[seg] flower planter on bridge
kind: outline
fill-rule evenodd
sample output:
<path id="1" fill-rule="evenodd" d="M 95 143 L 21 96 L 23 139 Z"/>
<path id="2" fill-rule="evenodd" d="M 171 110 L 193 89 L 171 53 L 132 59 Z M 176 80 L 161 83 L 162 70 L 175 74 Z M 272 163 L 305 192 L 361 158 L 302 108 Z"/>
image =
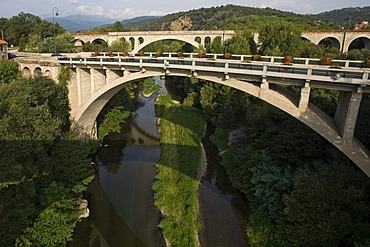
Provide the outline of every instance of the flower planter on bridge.
<path id="1" fill-rule="evenodd" d="M 232 53 L 228 52 L 226 53 L 224 53 L 224 58 L 226 59 L 230 59 L 232 57 Z"/>
<path id="2" fill-rule="evenodd" d="M 322 65 L 331 65 L 332 58 L 330 57 L 323 57 L 320 61 Z"/>
<path id="3" fill-rule="evenodd" d="M 283 64 L 286 65 L 292 65 L 293 59 L 293 57 L 289 55 L 286 55 L 283 60 Z"/>
<path id="4" fill-rule="evenodd" d="M 260 60 L 261 56 L 260 54 L 252 54 L 252 60 L 254 61 L 256 61 Z"/>

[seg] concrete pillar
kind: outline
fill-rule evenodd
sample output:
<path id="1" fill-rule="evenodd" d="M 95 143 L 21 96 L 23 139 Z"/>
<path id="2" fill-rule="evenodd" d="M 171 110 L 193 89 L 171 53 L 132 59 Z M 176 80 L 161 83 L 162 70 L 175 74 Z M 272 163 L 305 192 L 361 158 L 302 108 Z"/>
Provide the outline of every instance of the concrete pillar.
<path id="1" fill-rule="evenodd" d="M 100 69 L 94 69 L 92 73 L 94 73 L 94 90 L 95 90 L 94 92 L 98 91 L 99 89 L 106 85 L 106 70 Z"/>
<path id="2" fill-rule="evenodd" d="M 96 121 L 88 125 L 84 126 L 79 126 L 80 129 L 79 130 L 81 135 L 85 137 L 85 139 L 89 140 L 93 140 L 97 139 L 97 126 Z"/>
<path id="3" fill-rule="evenodd" d="M 305 86 L 301 88 L 300 95 L 299 103 L 298 108 L 303 109 L 308 107 L 309 100 L 310 96 L 310 90 L 311 90 L 310 86 L 310 82 L 308 81 L 306 81 L 304 85 Z"/>
<path id="4" fill-rule="evenodd" d="M 106 72 L 106 84 L 108 84 L 122 77 L 123 77 L 123 72 L 122 70 L 118 71 L 114 71 L 114 70 L 107 69 Z"/>
<path id="5" fill-rule="evenodd" d="M 260 86 L 261 90 L 268 90 L 269 88 L 269 84 L 266 77 L 264 76 L 263 75 L 261 85 Z"/>
<path id="6" fill-rule="evenodd" d="M 134 46 L 135 50 L 137 47 L 138 49 L 139 43 L 140 45 L 139 38 L 134 38 Z"/>
<path id="7" fill-rule="evenodd" d="M 85 99 L 86 101 L 89 97 L 90 98 L 91 93 L 90 88 L 90 79 L 91 81 L 90 75 L 88 70 L 86 69 L 77 68 L 76 70 L 77 74 L 77 84 L 78 98 L 78 102 L 79 108 L 84 102 Z"/>
<path id="8" fill-rule="evenodd" d="M 340 93 L 339 100 L 337 105 L 335 114 L 334 119 L 337 125 L 340 134 L 344 140 L 348 141 L 352 141 L 358 114 L 361 101 L 363 93 L 361 89 L 356 92 L 352 92 L 342 91 Z"/>

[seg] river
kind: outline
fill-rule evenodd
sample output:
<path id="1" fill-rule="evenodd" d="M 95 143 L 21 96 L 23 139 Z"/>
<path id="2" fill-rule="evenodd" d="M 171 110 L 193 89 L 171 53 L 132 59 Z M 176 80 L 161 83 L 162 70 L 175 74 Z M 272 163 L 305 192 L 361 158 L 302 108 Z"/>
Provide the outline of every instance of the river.
<path id="1" fill-rule="evenodd" d="M 108 246 L 149 246 L 166 246 L 161 231 L 157 226 L 161 218 L 160 212 L 153 204 L 153 195 L 152 184 L 157 171 L 154 163 L 160 159 L 160 150 L 157 120 L 155 114 L 154 101 L 157 95 L 167 93 L 163 80 L 156 76 L 156 83 L 161 84 L 161 90 L 147 98 L 143 97 L 140 92 L 138 96 L 140 103 L 132 117 L 122 127 L 121 133 L 112 133 L 107 135 L 102 146 L 97 155 L 98 171 L 95 178 L 84 195 L 89 201 L 90 216 L 77 225 L 73 239 L 69 246 L 87 246 L 91 247 Z M 231 246 L 236 247 L 249 246 L 245 237 L 246 220 L 248 213 L 247 204 L 241 195 L 231 185 L 223 168 L 219 163 L 217 148 L 205 136 L 203 144 L 207 158 L 207 170 L 201 181 L 199 188 L 200 216 L 204 226 L 199 233 L 199 240 L 203 247 Z M 212 130 L 208 128 L 208 133 Z"/>

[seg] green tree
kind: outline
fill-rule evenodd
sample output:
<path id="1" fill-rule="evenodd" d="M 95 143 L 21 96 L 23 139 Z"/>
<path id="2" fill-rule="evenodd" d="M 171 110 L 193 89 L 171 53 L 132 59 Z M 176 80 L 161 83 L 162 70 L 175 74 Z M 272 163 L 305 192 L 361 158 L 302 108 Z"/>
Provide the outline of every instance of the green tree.
<path id="1" fill-rule="evenodd" d="M 127 52 L 131 50 L 131 46 L 130 43 L 125 40 L 125 38 L 121 38 L 117 41 L 114 41 L 108 48 L 110 51 L 115 52 Z"/>
<path id="2" fill-rule="evenodd" d="M 70 35 L 62 35 L 55 38 L 55 44 L 56 50 L 57 52 L 61 52 L 68 53 L 72 51 L 71 40 L 73 40 L 73 37 Z M 52 37 L 47 37 L 49 38 L 45 38 L 38 46 L 38 52 L 54 52 L 54 38 Z"/>
<path id="3" fill-rule="evenodd" d="M 260 50 L 264 55 L 279 56 L 283 56 L 287 55 L 298 56 L 301 54 L 303 42 L 301 38 L 301 32 L 293 24 L 288 22 L 279 21 L 277 22 L 269 22 L 260 30 L 259 35 L 259 42 L 261 43 Z"/>
<path id="4" fill-rule="evenodd" d="M 291 194 L 284 196 L 284 203 L 285 207 L 283 216 L 280 223 L 285 232 L 286 237 L 297 246 L 353 246 L 353 241 L 362 242 L 369 238 L 370 225 L 367 220 L 370 214 L 370 210 L 368 206 L 368 191 L 364 190 L 368 185 L 368 178 L 361 171 L 357 171 L 352 167 L 345 164 L 321 164 L 315 169 L 302 169 L 298 170 L 294 177 L 294 189 Z"/>
<path id="5" fill-rule="evenodd" d="M 125 111 L 123 107 L 124 106 L 117 106 L 109 111 L 105 116 L 105 118 L 101 124 L 99 125 L 99 129 L 98 133 L 99 135 L 98 139 L 103 140 L 104 136 L 111 132 L 115 132 L 120 133 L 121 128 L 121 124 L 125 123 L 125 120 L 131 115 L 130 111 Z"/>
<path id="6" fill-rule="evenodd" d="M 248 105 L 249 99 L 248 95 L 243 92 L 237 90 L 233 88 L 215 83 L 207 82 L 200 90 L 200 101 L 202 109 L 204 113 L 204 117 L 215 126 L 229 129 L 237 125 L 244 120 L 246 112 L 247 107 L 239 107 L 243 105 L 245 106 Z"/>
<path id="7" fill-rule="evenodd" d="M 20 39 L 23 37 L 26 43 L 31 43 L 31 36 L 34 42 L 41 42 L 45 38 L 52 37 L 54 27 L 52 23 L 43 20 L 39 17 L 29 13 L 20 12 L 17 16 L 13 16 L 13 17 L 9 19 L 8 24 L 7 33 L 6 37 L 8 42 L 16 46 L 20 44 Z M 55 27 L 56 33 L 59 34 L 64 32 L 64 29 L 60 25 L 56 24 Z"/>
<path id="8" fill-rule="evenodd" d="M 303 43 L 302 50 L 300 55 L 301 57 L 314 58 L 320 58 L 322 57 L 324 52 L 324 48 L 322 46 L 316 45 L 315 44 L 310 42 L 311 41 L 304 41 Z"/>
<path id="9" fill-rule="evenodd" d="M 4 60 L 0 60 L 0 84 L 7 84 L 20 77 L 19 66 L 19 65 L 17 62 Z"/>
<path id="10" fill-rule="evenodd" d="M 230 39 L 226 41 L 226 51 L 229 52 L 236 54 L 251 54 L 251 50 L 250 43 L 251 35 L 246 33 L 242 33 L 244 34 L 237 34 L 235 35 Z"/>
<path id="11" fill-rule="evenodd" d="M 268 158 L 255 167 L 251 168 L 252 176 L 251 182 L 255 197 L 260 209 L 261 209 L 268 215 L 271 220 L 276 220 L 278 216 L 282 213 L 283 205 L 281 201 L 282 196 L 290 192 L 291 188 L 291 183 L 292 179 L 291 168 L 288 166 L 283 167 L 279 167 L 276 163 L 271 160 L 271 157 L 267 157 Z"/>
<path id="12" fill-rule="evenodd" d="M 218 36 L 214 38 L 211 43 L 210 48 L 210 52 L 212 53 L 223 54 L 224 52 L 224 47 L 221 36 Z"/>

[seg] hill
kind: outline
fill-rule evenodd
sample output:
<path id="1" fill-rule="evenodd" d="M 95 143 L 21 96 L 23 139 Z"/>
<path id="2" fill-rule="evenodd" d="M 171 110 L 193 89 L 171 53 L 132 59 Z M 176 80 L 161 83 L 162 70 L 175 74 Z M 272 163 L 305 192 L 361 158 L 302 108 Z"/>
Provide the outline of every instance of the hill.
<path id="1" fill-rule="evenodd" d="M 346 8 L 324 12 L 314 15 L 310 15 L 314 18 L 322 20 L 326 20 L 333 21 L 339 23 L 344 26 L 352 29 L 354 24 L 359 23 L 363 21 L 370 21 L 370 6 L 366 6 L 368 7 L 360 7 Z"/>
<path id="2" fill-rule="evenodd" d="M 97 18 L 93 16 L 79 15 L 70 15 L 72 16 L 60 17 L 56 17 L 55 16 L 54 21 L 59 23 L 67 32 L 75 32 L 79 31 L 88 30 L 98 26 L 101 26 L 112 23 L 115 21 L 113 19 L 105 18 Z M 52 23 L 53 19 L 54 18 L 50 17 L 49 17 L 44 19 L 48 21 Z"/>
<path id="3" fill-rule="evenodd" d="M 295 23 L 300 29 L 340 29 L 341 25 L 337 23 L 329 21 L 323 22 L 309 15 L 302 15 L 284 11 L 268 8 L 256 8 L 234 5 L 230 5 L 208 8 L 204 8 L 170 14 L 155 20 L 145 26 L 141 26 L 141 29 L 146 30 L 201 30 L 222 29 L 245 30 L 257 30 L 266 23 L 274 21 L 287 21 Z"/>
<path id="4" fill-rule="evenodd" d="M 139 16 L 141 17 L 137 17 L 130 19 L 128 19 L 121 21 L 125 28 L 133 30 L 142 28 L 143 27 L 147 26 L 152 22 L 162 17 L 160 16 Z"/>

